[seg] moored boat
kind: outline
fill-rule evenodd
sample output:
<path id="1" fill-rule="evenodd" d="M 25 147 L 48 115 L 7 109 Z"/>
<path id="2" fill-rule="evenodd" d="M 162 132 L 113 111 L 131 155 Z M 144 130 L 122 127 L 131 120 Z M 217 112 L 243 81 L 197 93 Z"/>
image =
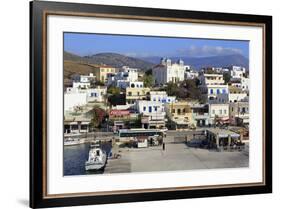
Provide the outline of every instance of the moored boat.
<path id="1" fill-rule="evenodd" d="M 84 140 L 79 138 L 67 137 L 68 138 L 64 138 L 64 145 L 67 146 L 71 146 L 80 144 L 84 143 Z"/>
<path id="2" fill-rule="evenodd" d="M 93 170 L 99 170 L 104 169 L 104 168 L 106 164 L 107 159 L 107 155 L 105 151 L 104 151 L 100 148 L 91 148 L 89 152 L 89 156 L 87 161 L 85 163 L 85 169 L 86 171 Z"/>

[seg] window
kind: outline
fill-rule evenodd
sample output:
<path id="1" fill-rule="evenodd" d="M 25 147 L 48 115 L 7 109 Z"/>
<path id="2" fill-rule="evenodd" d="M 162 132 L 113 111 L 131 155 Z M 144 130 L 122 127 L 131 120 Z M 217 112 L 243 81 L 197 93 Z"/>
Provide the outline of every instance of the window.
<path id="1" fill-rule="evenodd" d="M 210 89 L 210 94 L 213 94 L 213 89 Z"/>
<path id="2" fill-rule="evenodd" d="M 181 114 L 181 109 L 177 109 L 177 114 Z"/>
<path id="3" fill-rule="evenodd" d="M 157 111 L 157 106 L 154 106 L 154 111 Z"/>
<path id="4" fill-rule="evenodd" d="M 146 106 L 144 106 L 143 109 L 143 111 L 146 111 Z"/>
<path id="5" fill-rule="evenodd" d="M 226 89 L 223 89 L 222 92 L 224 94 L 226 94 Z"/>
<path id="6" fill-rule="evenodd" d="M 218 88 L 216 92 L 218 93 L 216 94 L 220 94 L 220 90 Z"/>
<path id="7" fill-rule="evenodd" d="M 222 110 L 219 110 L 219 114 L 222 115 Z"/>
<path id="8" fill-rule="evenodd" d="M 140 94 L 138 91 L 137 93 L 138 97 Z"/>
<path id="9" fill-rule="evenodd" d="M 149 111 L 151 114 L 152 110 L 152 107 L 150 105 L 149 107 Z"/>
<path id="10" fill-rule="evenodd" d="M 212 113 L 215 114 L 215 110 L 212 110 Z"/>
<path id="11" fill-rule="evenodd" d="M 224 110 L 224 114 L 227 114 L 227 112 L 228 111 Z"/>
<path id="12" fill-rule="evenodd" d="M 132 96 L 132 92 L 128 92 L 128 96 Z"/>

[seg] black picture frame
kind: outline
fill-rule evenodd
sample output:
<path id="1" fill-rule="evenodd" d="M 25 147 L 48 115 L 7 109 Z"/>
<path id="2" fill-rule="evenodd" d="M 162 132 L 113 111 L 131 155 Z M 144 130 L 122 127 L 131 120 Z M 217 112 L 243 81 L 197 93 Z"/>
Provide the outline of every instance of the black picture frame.
<path id="1" fill-rule="evenodd" d="M 130 7 L 112 6 L 85 4 L 36 1 L 30 3 L 30 207 L 37 208 L 64 206 L 70 206 L 113 203 L 145 201 L 191 198 L 253 194 L 268 193 L 272 193 L 272 16 L 266 16 L 207 12 L 159 9 Z M 43 167 L 46 166 L 45 151 L 46 143 L 46 93 L 47 89 L 46 82 L 46 58 L 46 49 L 45 34 L 47 29 L 45 19 L 50 14 L 76 15 L 89 14 L 123 16 L 135 19 L 143 18 L 148 19 L 158 18 L 162 21 L 172 21 L 197 20 L 194 22 L 200 22 L 224 24 L 240 23 L 244 25 L 259 24 L 263 25 L 265 34 L 264 43 L 264 66 L 265 70 L 264 77 L 264 109 L 265 113 L 263 118 L 265 143 L 264 156 L 264 185 L 242 185 L 238 187 L 231 185 L 217 188 L 187 189 L 163 191 L 158 191 L 95 195 L 59 196 L 46 196 L 46 172 Z"/>

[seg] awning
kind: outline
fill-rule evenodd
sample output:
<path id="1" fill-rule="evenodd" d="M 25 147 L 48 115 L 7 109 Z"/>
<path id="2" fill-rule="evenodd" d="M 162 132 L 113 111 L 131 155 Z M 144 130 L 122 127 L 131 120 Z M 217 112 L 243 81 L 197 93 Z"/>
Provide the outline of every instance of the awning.
<path id="1" fill-rule="evenodd" d="M 91 123 L 89 122 L 81 122 L 81 125 L 89 125 Z"/>

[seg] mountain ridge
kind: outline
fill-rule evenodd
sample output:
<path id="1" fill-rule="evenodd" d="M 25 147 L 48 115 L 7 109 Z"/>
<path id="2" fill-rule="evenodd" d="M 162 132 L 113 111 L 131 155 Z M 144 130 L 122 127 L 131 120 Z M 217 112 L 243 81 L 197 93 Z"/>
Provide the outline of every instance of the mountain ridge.
<path id="1" fill-rule="evenodd" d="M 91 64 L 104 64 L 119 68 L 123 66 L 128 66 L 134 68 L 138 68 L 144 71 L 146 71 L 150 69 L 157 64 L 159 64 L 161 57 L 153 56 L 155 57 L 139 57 L 141 58 L 126 56 L 121 54 L 109 52 L 99 53 L 91 55 L 85 56 L 81 56 L 68 52 L 64 51 L 64 60 L 67 60 L 79 62 L 83 62 Z M 234 65 L 245 67 L 247 69 L 249 69 L 249 60 L 242 55 L 238 54 L 234 54 L 232 55 L 213 56 L 203 57 L 195 57 L 175 56 L 169 58 L 174 62 L 178 60 L 178 59 L 182 59 L 186 65 L 190 65 L 193 69 L 198 70 L 204 67 L 228 67 Z"/>
<path id="2" fill-rule="evenodd" d="M 171 62 L 176 62 L 177 60 L 182 59 L 186 65 L 190 65 L 193 69 L 199 70 L 204 67 L 228 67 L 234 65 L 236 65 L 244 67 L 249 70 L 249 60 L 242 55 L 238 54 L 234 54 L 232 55 L 211 56 L 205 57 L 183 57 L 185 56 L 179 57 L 181 56 L 175 57 L 171 57 L 169 58 L 173 61 Z M 156 64 L 160 62 L 161 57 L 146 57 L 145 60 L 152 62 Z"/>

